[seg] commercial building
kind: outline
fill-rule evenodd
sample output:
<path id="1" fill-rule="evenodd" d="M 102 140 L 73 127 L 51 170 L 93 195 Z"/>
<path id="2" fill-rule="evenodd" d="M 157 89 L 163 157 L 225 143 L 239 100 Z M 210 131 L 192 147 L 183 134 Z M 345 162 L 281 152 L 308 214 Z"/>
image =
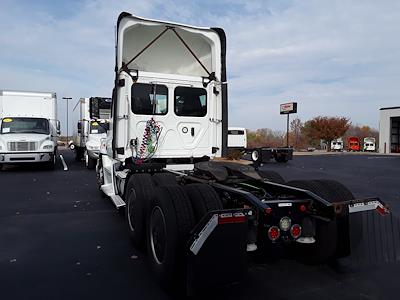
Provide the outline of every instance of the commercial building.
<path id="1" fill-rule="evenodd" d="M 400 106 L 398 107 L 393 107 L 381 108 L 380 111 L 379 139 L 379 153 L 400 153 Z"/>

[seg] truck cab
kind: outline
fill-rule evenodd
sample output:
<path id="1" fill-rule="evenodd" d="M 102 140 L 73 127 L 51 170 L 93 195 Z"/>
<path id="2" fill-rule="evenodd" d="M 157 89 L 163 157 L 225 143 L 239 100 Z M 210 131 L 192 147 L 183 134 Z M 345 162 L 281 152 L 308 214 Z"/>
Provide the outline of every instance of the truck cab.
<path id="1" fill-rule="evenodd" d="M 343 143 L 343 139 L 341 138 L 337 138 L 339 139 L 336 139 L 332 141 L 331 142 L 331 150 L 334 151 L 343 151 L 344 146 Z"/>
<path id="2" fill-rule="evenodd" d="M 109 127 L 109 118 L 111 106 L 111 98 L 101 97 L 92 97 L 88 98 L 81 98 L 75 106 L 73 110 L 73 121 L 74 125 L 73 136 L 72 149 L 75 150 L 76 158 L 79 162 L 83 158 L 88 169 L 93 169 L 96 165 L 99 154 L 101 139 L 106 138 L 106 133 Z"/>
<path id="3" fill-rule="evenodd" d="M 358 137 L 348 137 L 347 140 L 347 150 L 350 151 L 360 151 L 360 141 Z"/>
<path id="4" fill-rule="evenodd" d="M 204 28 L 142 19 L 131 15 L 120 18 L 118 22 L 115 85 L 112 98 L 112 111 L 107 139 L 103 142 L 102 157 L 102 164 L 104 172 L 104 183 L 101 188 L 107 195 L 112 196 L 124 193 L 115 189 L 114 181 L 115 169 L 134 169 L 145 166 L 152 168 L 163 165 L 170 169 L 193 169 L 194 163 L 223 155 L 227 150 L 227 90 L 225 66 L 225 35 L 221 29 Z"/>
<path id="5" fill-rule="evenodd" d="M 375 138 L 371 137 L 365 137 L 363 141 L 363 151 L 368 152 L 375 152 L 376 150 L 376 142 Z"/>
<path id="6" fill-rule="evenodd" d="M 0 168 L 5 164 L 30 163 L 42 163 L 50 168 L 54 167 L 56 161 L 57 147 L 57 142 L 60 131 L 60 124 L 56 116 L 56 94 L 52 93 L 13 91 L 0 91 Z"/>

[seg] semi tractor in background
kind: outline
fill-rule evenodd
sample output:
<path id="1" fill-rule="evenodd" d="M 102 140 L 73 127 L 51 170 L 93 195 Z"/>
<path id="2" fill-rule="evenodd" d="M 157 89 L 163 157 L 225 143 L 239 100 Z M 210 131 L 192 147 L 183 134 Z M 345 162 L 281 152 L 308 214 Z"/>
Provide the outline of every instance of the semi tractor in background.
<path id="1" fill-rule="evenodd" d="M 228 148 L 231 150 L 237 150 L 242 151 L 246 149 L 247 147 L 247 133 L 245 128 L 239 127 L 229 127 L 228 130 Z"/>
<path id="2" fill-rule="evenodd" d="M 40 163 L 49 168 L 54 168 L 56 162 L 57 152 L 57 143 L 60 132 L 60 124 L 57 118 L 57 101 L 56 94 L 51 92 L 40 92 L 18 91 L 0 90 L 0 170 L 4 164 L 29 163 Z"/>
<path id="3" fill-rule="evenodd" d="M 356 199 L 346 187 L 333 180 L 299 180 L 286 182 L 278 173 L 257 169 L 250 165 L 224 160 L 228 150 L 228 108 L 226 62 L 226 37 L 223 29 L 198 27 L 139 18 L 128 13 L 120 13 L 116 28 L 116 62 L 110 128 L 105 139 L 101 140 L 100 155 L 96 169 L 99 189 L 109 197 L 117 209 L 124 209 L 127 230 L 134 244 L 147 250 L 149 266 L 162 286 L 168 290 L 182 290 L 191 295 L 219 285 L 240 281 L 246 273 L 251 253 L 260 258 L 271 259 L 272 252 L 308 263 L 322 263 L 348 256 L 356 242 L 350 241 L 350 216 L 361 211 L 380 209 L 385 213 L 389 212 L 378 198 Z M 99 108 L 95 107 L 90 113 L 93 120 L 100 117 Z M 361 236 L 361 226 L 355 226 L 356 236 Z M 357 217 L 352 224 L 362 222 Z"/>
<path id="4" fill-rule="evenodd" d="M 368 152 L 376 152 L 376 139 L 373 137 L 365 137 L 363 140 L 363 151 Z"/>
<path id="5" fill-rule="evenodd" d="M 343 139 L 342 138 L 338 138 L 332 141 L 331 142 L 331 151 L 343 151 L 344 147 Z"/>
<path id="6" fill-rule="evenodd" d="M 89 169 L 94 169 L 96 165 L 99 156 L 100 144 L 100 140 L 106 137 L 106 131 L 108 130 L 111 105 L 111 98 L 101 97 L 92 97 L 88 98 L 81 98 L 77 103 L 73 109 L 73 137 L 72 144 L 68 146 L 75 151 L 75 157 L 78 162 L 84 158 L 86 167 Z M 97 111 L 97 118 L 90 118 L 91 111 Z"/>
<path id="7" fill-rule="evenodd" d="M 361 149 L 360 143 L 360 139 L 359 138 L 354 136 L 351 136 L 347 138 L 347 151 L 360 151 Z"/>

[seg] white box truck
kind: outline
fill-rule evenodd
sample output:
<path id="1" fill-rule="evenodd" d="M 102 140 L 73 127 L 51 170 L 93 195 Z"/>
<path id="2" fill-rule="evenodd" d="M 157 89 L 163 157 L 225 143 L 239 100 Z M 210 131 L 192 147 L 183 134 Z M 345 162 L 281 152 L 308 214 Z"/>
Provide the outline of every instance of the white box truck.
<path id="1" fill-rule="evenodd" d="M 339 152 L 343 151 L 344 147 L 343 139 L 342 138 L 338 138 L 331 141 L 331 151 L 341 151 Z"/>
<path id="2" fill-rule="evenodd" d="M 106 132 L 108 129 L 108 122 L 111 106 L 111 98 L 99 97 L 92 97 L 88 98 L 81 98 L 73 109 L 73 147 L 69 147 L 75 150 L 76 156 L 76 160 L 79 161 L 84 157 L 86 166 L 89 170 L 95 168 L 99 154 L 100 142 L 101 139 L 106 137 Z M 97 112 L 99 118 L 91 118 L 90 113 L 92 110 Z"/>
<path id="3" fill-rule="evenodd" d="M 54 168 L 56 160 L 57 148 L 57 142 L 60 132 L 60 124 L 57 118 L 57 102 L 55 93 L 44 92 L 10 91 L 2 90 L 0 92 L 0 169 L 6 164 L 33 162 L 43 163 L 50 168 Z"/>
<path id="4" fill-rule="evenodd" d="M 363 151 L 368 152 L 375 152 L 376 150 L 376 139 L 373 137 L 365 137 L 363 140 Z"/>

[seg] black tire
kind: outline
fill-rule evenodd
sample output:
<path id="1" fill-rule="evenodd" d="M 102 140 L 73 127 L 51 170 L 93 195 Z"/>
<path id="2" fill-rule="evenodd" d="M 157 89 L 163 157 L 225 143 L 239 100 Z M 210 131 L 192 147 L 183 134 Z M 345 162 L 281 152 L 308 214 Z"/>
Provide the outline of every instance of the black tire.
<path id="1" fill-rule="evenodd" d="M 75 147 L 75 161 L 81 161 L 83 157 L 83 152 L 82 148 L 78 147 Z"/>
<path id="2" fill-rule="evenodd" d="M 177 182 L 176 177 L 174 174 L 170 173 L 156 173 L 152 176 L 154 184 L 157 186 L 176 185 L 177 185 Z"/>
<path id="3" fill-rule="evenodd" d="M 54 170 L 55 168 L 56 163 L 57 151 L 54 151 L 53 156 L 51 161 L 44 163 L 45 167 L 45 169 L 50 170 Z"/>
<path id="4" fill-rule="evenodd" d="M 84 153 L 85 161 L 85 162 L 87 169 L 94 169 L 96 167 L 97 161 L 97 160 L 90 157 L 87 150 L 85 149 Z"/>
<path id="5" fill-rule="evenodd" d="M 146 223 L 148 210 L 151 200 L 154 195 L 154 191 L 155 187 L 150 174 L 132 174 L 128 181 L 125 193 L 125 200 L 126 204 L 125 211 L 125 215 L 127 223 L 127 228 L 131 239 L 135 246 L 142 247 L 144 244 L 146 229 Z"/>
<path id="6" fill-rule="evenodd" d="M 303 244 L 295 243 L 295 252 L 299 260 L 309 264 L 316 264 L 327 263 L 336 258 L 335 257 L 338 244 L 338 238 L 337 221 L 335 217 L 332 221 L 328 222 L 316 219 L 315 222 L 315 228 L 316 232 L 315 234 L 316 242 L 312 244 Z M 314 180 L 297 180 L 288 182 L 287 185 L 307 190 L 329 201 L 332 197 L 332 193 L 320 183 Z"/>
<path id="7" fill-rule="evenodd" d="M 189 198 L 184 190 L 181 186 L 176 185 L 172 186 L 164 186 L 156 189 L 156 195 L 153 199 L 149 212 L 149 218 L 147 234 L 147 246 L 149 263 L 152 270 L 158 280 L 165 289 L 170 290 L 174 290 L 184 284 L 185 267 L 185 246 L 189 236 L 190 230 L 195 226 L 195 220 L 192 207 Z"/>
<path id="8" fill-rule="evenodd" d="M 348 256 L 351 252 L 351 248 L 356 248 L 360 244 L 362 236 L 362 214 L 356 214 L 352 215 L 350 221 L 350 216 L 347 209 L 337 216 L 338 232 L 338 245 L 336 253 L 336 257 L 339 258 Z M 339 182 L 334 180 L 325 180 L 316 180 L 332 193 L 332 198 L 327 200 L 333 203 L 351 200 L 356 199 L 352 193 L 346 186 Z"/>
<path id="9" fill-rule="evenodd" d="M 209 211 L 223 209 L 223 205 L 221 200 L 219 196 L 215 190 L 210 186 L 206 184 L 195 183 L 184 186 L 184 189 L 188 195 L 190 199 L 193 209 L 195 217 L 197 222 L 200 221 L 203 216 Z"/>
<path id="10" fill-rule="evenodd" d="M 278 173 L 274 171 L 266 170 L 257 170 L 257 173 L 265 180 L 277 183 L 284 184 L 285 182 L 284 178 Z"/>

